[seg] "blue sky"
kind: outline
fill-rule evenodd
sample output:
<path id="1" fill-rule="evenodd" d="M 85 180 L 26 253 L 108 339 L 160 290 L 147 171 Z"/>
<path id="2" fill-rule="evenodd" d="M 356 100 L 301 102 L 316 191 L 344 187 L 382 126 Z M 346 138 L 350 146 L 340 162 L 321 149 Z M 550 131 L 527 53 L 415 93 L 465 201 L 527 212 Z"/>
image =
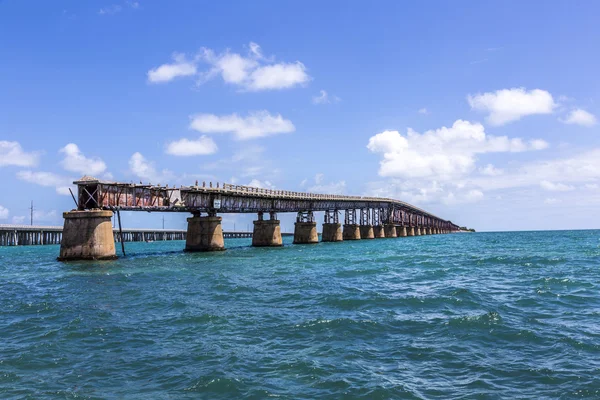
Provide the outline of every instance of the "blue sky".
<path id="1" fill-rule="evenodd" d="M 516 2 L 341 2 L 54 1 L 0 0 L 0 177 L 5 188 L 0 196 L 0 223 L 28 223 L 29 200 L 36 202 L 36 224 L 62 224 L 61 212 L 74 207 L 68 191 L 70 181 L 88 173 L 102 179 L 182 185 L 204 180 L 317 192 L 388 196 L 405 200 L 459 224 L 489 230 L 597 228 L 600 215 L 600 108 L 598 103 L 600 59 L 598 50 L 600 5 L 596 2 Z M 160 227 L 162 215 L 128 214 L 124 223 L 129 226 Z M 224 229 L 246 227 L 254 216 L 224 216 Z M 167 227 L 185 227 L 185 215 L 165 215 Z M 292 230 L 293 216 L 282 216 L 284 231 Z"/>

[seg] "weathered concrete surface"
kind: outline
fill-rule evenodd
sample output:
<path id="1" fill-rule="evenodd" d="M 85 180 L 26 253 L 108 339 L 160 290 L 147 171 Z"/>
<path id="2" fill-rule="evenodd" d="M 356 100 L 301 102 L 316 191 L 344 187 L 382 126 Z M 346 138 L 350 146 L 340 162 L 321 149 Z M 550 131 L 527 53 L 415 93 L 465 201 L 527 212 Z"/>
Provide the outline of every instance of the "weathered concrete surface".
<path id="1" fill-rule="evenodd" d="M 396 232 L 398 237 L 406 237 L 407 235 L 407 231 L 406 226 L 397 226 L 396 228 Z"/>
<path id="2" fill-rule="evenodd" d="M 433 234 L 432 229 L 431 227 L 428 227 L 426 231 L 427 236 L 428 235 L 432 235 Z"/>
<path id="3" fill-rule="evenodd" d="M 318 243 L 318 235 L 316 225 L 318 224 L 315 222 L 295 222 L 294 239 L 293 244 L 311 244 Z"/>
<path id="4" fill-rule="evenodd" d="M 409 227 L 407 227 L 407 236 L 412 237 L 410 236 L 415 236 L 415 228 L 411 226 Z"/>
<path id="5" fill-rule="evenodd" d="M 363 239 L 375 239 L 373 225 L 360 225 L 360 238 Z"/>
<path id="6" fill-rule="evenodd" d="M 388 238 L 396 238 L 397 236 L 396 230 L 396 226 L 392 224 L 385 224 L 384 227 L 385 237 Z"/>
<path id="7" fill-rule="evenodd" d="M 340 223 L 324 223 L 322 226 L 322 242 L 333 242 L 342 241 L 343 239 L 342 227 Z"/>
<path id="8" fill-rule="evenodd" d="M 375 225 L 373 228 L 375 238 L 385 238 L 385 234 L 384 227 L 381 225 Z"/>
<path id="9" fill-rule="evenodd" d="M 344 224 L 343 229 L 343 240 L 360 240 L 361 238 L 360 225 L 356 224 Z"/>
<path id="10" fill-rule="evenodd" d="M 252 238 L 252 246 L 259 247 L 278 247 L 282 246 L 282 239 L 280 225 L 280 220 L 255 220 L 253 222 L 254 226 Z"/>
<path id="11" fill-rule="evenodd" d="M 96 211 L 73 211 L 63 213 L 64 223 L 63 234 L 61 242 L 60 253 L 58 259 L 62 261 L 73 260 L 93 260 L 116 259 L 115 243 L 113 234 L 112 221 L 113 211 L 108 211 L 98 210 Z"/>
<path id="12" fill-rule="evenodd" d="M 421 231 L 420 227 L 415 227 L 414 232 L 415 236 L 419 236 L 421 235 Z"/>
<path id="13" fill-rule="evenodd" d="M 213 216 L 207 216 L 203 217 L 199 216 L 195 216 L 187 219 L 188 225 L 185 251 L 190 252 L 221 251 L 225 250 L 224 241 L 221 223 L 222 219 L 221 217 Z"/>

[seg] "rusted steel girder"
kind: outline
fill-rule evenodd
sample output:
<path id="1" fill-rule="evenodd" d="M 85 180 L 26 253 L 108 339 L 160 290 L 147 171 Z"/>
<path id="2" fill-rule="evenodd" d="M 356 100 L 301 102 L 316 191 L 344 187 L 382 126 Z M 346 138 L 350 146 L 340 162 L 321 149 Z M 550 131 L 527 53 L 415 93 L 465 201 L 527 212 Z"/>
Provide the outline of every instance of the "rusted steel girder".
<path id="1" fill-rule="evenodd" d="M 318 194 L 266 189 L 226 184 L 206 185 L 175 188 L 167 186 L 107 182 L 87 177 L 75 182 L 78 187 L 77 206 L 79 210 L 97 209 L 133 211 L 145 211 L 205 213 L 212 215 L 219 213 L 252 213 L 267 212 L 272 213 L 283 212 L 348 210 L 345 218 L 357 223 L 356 210 L 361 210 L 361 222 L 404 225 L 414 226 L 427 220 L 429 225 L 434 221 L 446 229 L 455 230 L 459 227 L 451 223 L 410 204 L 395 199 L 370 197 Z M 347 213 L 354 209 L 354 214 Z"/>

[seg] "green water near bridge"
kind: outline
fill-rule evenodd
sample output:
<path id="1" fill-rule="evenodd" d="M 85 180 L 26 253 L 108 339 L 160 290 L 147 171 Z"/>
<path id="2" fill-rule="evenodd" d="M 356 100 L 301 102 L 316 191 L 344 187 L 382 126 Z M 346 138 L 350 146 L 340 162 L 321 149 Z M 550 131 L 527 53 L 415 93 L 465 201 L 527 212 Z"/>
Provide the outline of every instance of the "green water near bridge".
<path id="1" fill-rule="evenodd" d="M 600 398 L 600 231 L 542 232 L 458 234 L 293 246 L 288 236 L 282 249 L 251 248 L 249 239 L 226 239 L 228 251 L 208 254 L 182 253 L 184 242 L 127 243 L 128 256 L 115 261 L 57 263 L 58 246 L 0 247 L 0 398 L 199 398 L 216 399 L 277 397 L 285 399 L 344 398 L 386 399 L 391 398 Z"/>

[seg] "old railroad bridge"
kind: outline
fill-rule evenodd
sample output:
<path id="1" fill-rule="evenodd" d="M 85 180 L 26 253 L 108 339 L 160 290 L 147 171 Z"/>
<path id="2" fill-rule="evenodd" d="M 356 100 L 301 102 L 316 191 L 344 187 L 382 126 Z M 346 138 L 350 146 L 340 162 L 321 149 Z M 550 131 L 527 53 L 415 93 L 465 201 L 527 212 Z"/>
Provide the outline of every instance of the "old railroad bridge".
<path id="1" fill-rule="evenodd" d="M 318 194 L 266 189 L 228 184 L 219 185 L 205 184 L 179 188 L 139 184 L 107 182 L 86 176 L 73 183 L 77 185 L 77 209 L 63 214 L 64 224 L 59 260 L 88 259 L 110 259 L 116 257 L 115 243 L 111 221 L 113 211 L 117 213 L 120 228 L 120 211 L 173 212 L 189 212 L 185 251 L 214 251 L 225 250 L 220 213 L 257 213 L 252 238 L 252 246 L 282 246 L 282 240 L 278 213 L 297 212 L 294 234 L 294 244 L 310 244 L 319 242 L 314 212 L 322 210 L 325 214 L 322 232 L 322 242 L 443 234 L 458 231 L 458 226 L 405 202 L 387 198 Z M 345 215 L 341 224 L 339 215 L 342 211 Z"/>

